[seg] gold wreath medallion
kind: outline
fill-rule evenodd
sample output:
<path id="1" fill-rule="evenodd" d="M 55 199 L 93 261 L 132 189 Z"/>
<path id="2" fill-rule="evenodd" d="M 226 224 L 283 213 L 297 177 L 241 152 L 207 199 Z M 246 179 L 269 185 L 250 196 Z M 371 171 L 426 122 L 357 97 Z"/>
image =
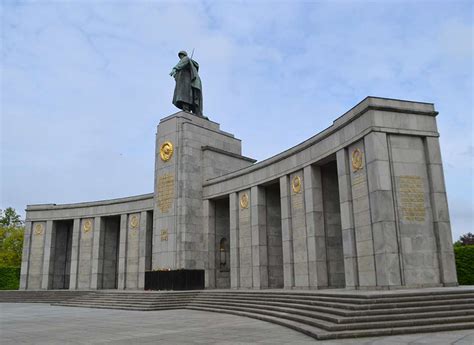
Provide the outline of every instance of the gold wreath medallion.
<path id="1" fill-rule="evenodd" d="M 363 168 L 363 164 L 362 153 L 360 149 L 357 148 L 352 152 L 351 163 L 353 171 L 354 172 L 356 172 L 362 169 Z"/>
<path id="2" fill-rule="evenodd" d="M 139 224 L 139 220 L 137 215 L 132 215 L 130 218 L 130 227 L 133 229 L 137 228 Z"/>
<path id="3" fill-rule="evenodd" d="M 242 209 L 247 209 L 249 206 L 249 198 L 247 193 L 243 193 L 241 196 L 240 201 L 240 205 Z"/>
<path id="4" fill-rule="evenodd" d="M 292 189 L 294 193 L 299 193 L 301 190 L 301 178 L 297 175 L 293 177 L 292 184 Z"/>
<path id="5" fill-rule="evenodd" d="M 88 219 L 84 221 L 83 226 L 83 232 L 86 233 L 90 232 L 92 228 L 92 224 L 91 220 Z"/>
<path id="6" fill-rule="evenodd" d="M 34 231 L 36 235 L 42 235 L 43 231 L 43 225 L 41 224 L 36 224 L 35 227 L 35 231 Z"/>
<path id="7" fill-rule="evenodd" d="M 173 154 L 174 150 L 173 145 L 170 141 L 167 141 L 163 143 L 160 148 L 160 156 L 161 160 L 166 162 L 166 161 L 170 160 Z"/>

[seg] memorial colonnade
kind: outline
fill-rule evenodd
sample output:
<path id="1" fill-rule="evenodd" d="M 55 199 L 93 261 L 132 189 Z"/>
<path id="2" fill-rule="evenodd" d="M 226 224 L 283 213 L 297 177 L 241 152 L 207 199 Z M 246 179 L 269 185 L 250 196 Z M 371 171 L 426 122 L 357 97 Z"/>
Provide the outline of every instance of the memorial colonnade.
<path id="1" fill-rule="evenodd" d="M 29 205 L 26 211 L 26 227 L 21 274 L 21 289 L 145 289 L 145 271 L 204 270 L 205 288 L 252 288 L 321 289 L 325 288 L 382 289 L 457 285 L 452 239 L 434 104 L 368 97 L 333 122 L 331 126 L 305 141 L 268 159 L 258 162 L 241 154 L 241 141 L 229 133 L 221 130 L 219 124 L 183 111 L 161 119 L 156 136 L 154 193 L 112 200 L 59 205 L 53 204 Z"/>
<path id="2" fill-rule="evenodd" d="M 29 206 L 25 229 L 20 285 L 20 289 L 68 289 L 72 290 L 105 289 L 144 289 L 144 272 L 151 269 L 151 247 L 153 194 L 112 200 L 65 205 L 54 205 L 48 204 Z"/>
<path id="3" fill-rule="evenodd" d="M 339 287 L 354 289 L 388 289 L 406 287 L 457 286 L 448 209 L 436 120 L 437 113 L 432 104 L 368 97 L 335 121 L 331 127 L 300 144 L 271 158 L 228 174 L 206 180 L 203 189 L 204 205 L 203 210 L 204 228 L 209 237 L 209 253 L 218 257 L 209 260 L 208 287 L 317 289 Z M 218 264 L 222 259 L 219 237 L 229 239 L 230 280 L 223 280 Z M 226 223 L 229 230 L 225 234 Z"/>

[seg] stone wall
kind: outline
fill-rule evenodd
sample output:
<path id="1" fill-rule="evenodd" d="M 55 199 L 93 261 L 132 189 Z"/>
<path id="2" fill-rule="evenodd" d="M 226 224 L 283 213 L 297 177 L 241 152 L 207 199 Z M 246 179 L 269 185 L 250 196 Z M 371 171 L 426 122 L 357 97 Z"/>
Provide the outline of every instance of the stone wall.
<path id="1" fill-rule="evenodd" d="M 440 283 L 436 238 L 434 232 L 432 212 L 430 197 L 430 191 L 425 154 L 425 150 L 422 138 L 398 135 L 390 135 L 389 139 L 396 200 L 400 241 L 401 247 L 404 283 L 409 286 L 424 285 L 436 285 Z"/>

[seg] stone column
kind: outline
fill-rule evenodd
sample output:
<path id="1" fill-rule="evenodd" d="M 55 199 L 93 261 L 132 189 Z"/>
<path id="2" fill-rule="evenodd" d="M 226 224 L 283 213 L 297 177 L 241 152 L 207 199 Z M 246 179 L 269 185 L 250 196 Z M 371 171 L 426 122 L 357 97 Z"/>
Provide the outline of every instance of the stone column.
<path id="1" fill-rule="evenodd" d="M 146 259 L 147 253 L 147 240 L 153 240 L 150 238 L 148 238 L 147 234 L 149 225 L 148 224 L 148 216 L 146 210 L 140 213 L 139 238 L 139 251 L 138 274 L 138 284 L 137 289 L 143 290 L 145 286 Z"/>
<path id="2" fill-rule="evenodd" d="M 98 289 L 102 288 L 103 261 L 103 253 L 104 229 L 103 222 L 101 217 L 94 217 L 93 236 L 92 257 L 91 278 L 90 289 Z"/>
<path id="3" fill-rule="evenodd" d="M 291 223 L 293 235 L 294 270 L 295 283 L 295 287 L 300 288 L 309 288 L 308 254 L 306 223 L 305 201 L 304 192 L 304 187 L 305 183 L 303 175 L 303 171 L 299 171 L 290 175 L 290 191 L 291 213 Z M 301 188 L 295 188 L 299 184 Z"/>
<path id="4" fill-rule="evenodd" d="M 32 232 L 32 221 L 25 221 L 25 228 L 23 244 L 22 259 L 21 267 L 20 284 L 20 290 L 26 290 L 28 287 L 28 273 L 29 269 L 30 249 L 31 240 Z"/>
<path id="5" fill-rule="evenodd" d="M 238 193 L 239 206 L 238 208 L 239 244 L 239 263 L 240 283 L 240 287 L 247 288 L 251 288 L 254 286 L 253 281 L 252 233 L 251 222 L 251 201 L 250 190 L 245 190 Z"/>
<path id="6" fill-rule="evenodd" d="M 253 287 L 259 289 L 264 288 L 268 288 L 268 262 L 266 224 L 266 210 L 265 189 L 262 187 L 256 186 L 251 188 L 251 216 L 252 265 Z"/>
<path id="7" fill-rule="evenodd" d="M 231 193 L 229 196 L 229 205 L 230 213 L 229 217 L 230 225 L 230 264 L 231 284 L 231 288 L 235 289 L 240 287 L 240 257 L 239 220 L 239 212 L 238 197 L 237 193 Z"/>
<path id="8" fill-rule="evenodd" d="M 367 177 L 365 161 L 366 161 L 365 154 L 364 143 L 362 140 L 349 147 L 350 167 L 350 178 L 352 197 L 352 205 L 353 211 L 356 246 L 359 281 L 360 288 L 372 288 L 377 286 L 375 261 L 371 222 L 371 213 Z"/>
<path id="9" fill-rule="evenodd" d="M 207 254 L 206 252 L 207 260 L 205 272 L 205 288 L 216 288 L 215 263 L 216 251 L 215 228 L 215 207 L 214 203 L 210 200 L 203 200 L 203 216 L 204 236 L 204 240 L 206 244 Z"/>
<path id="10" fill-rule="evenodd" d="M 353 289 L 359 285 L 356 243 L 355 230 L 353 212 L 352 197 L 349 160 L 346 149 L 341 149 L 336 153 L 337 161 L 340 205 L 343 243 L 344 264 L 345 274 L 345 280 L 346 288 Z"/>
<path id="11" fill-rule="evenodd" d="M 126 271 L 127 249 L 127 241 L 128 215 L 123 213 L 120 217 L 120 232 L 119 236 L 118 271 L 118 281 L 117 288 L 123 291 L 126 287 L 126 276 L 127 272 Z"/>
<path id="12" fill-rule="evenodd" d="M 425 140 L 425 145 L 430 191 L 430 197 L 432 209 L 434 226 L 434 232 L 437 244 L 440 278 L 440 282 L 445 286 L 458 286 L 452 241 L 452 237 L 447 199 L 443 169 L 439 141 L 438 137 L 427 137 Z"/>
<path id="13" fill-rule="evenodd" d="M 397 231 L 395 219 L 394 198 L 392 187 L 392 179 L 389 160 L 389 152 L 387 138 L 386 134 L 382 132 L 372 132 L 364 137 L 364 142 L 366 157 L 366 164 L 368 179 L 368 185 L 370 204 L 374 250 L 376 267 L 377 285 L 382 287 L 401 286 L 402 282 L 399 251 Z"/>
<path id="14" fill-rule="evenodd" d="M 289 186 L 289 180 L 288 176 L 284 176 L 279 179 L 280 186 L 281 208 L 282 236 L 283 261 L 284 277 L 284 287 L 291 290 L 294 286 L 295 281 L 294 274 L 294 266 L 293 243 L 293 236 L 291 220 L 291 210 Z"/>
<path id="15" fill-rule="evenodd" d="M 71 264 L 70 275 L 69 290 L 76 290 L 77 288 L 78 269 L 79 257 L 79 247 L 80 225 L 80 220 L 81 219 L 77 218 L 73 220 L 72 238 L 71 255 Z"/>
<path id="16" fill-rule="evenodd" d="M 326 238 L 323 213 L 323 199 L 320 168 L 311 165 L 304 168 L 304 187 L 306 219 L 308 254 L 309 286 L 312 288 L 324 288 L 328 286 L 328 274 L 326 252 Z"/>
<path id="17" fill-rule="evenodd" d="M 52 270 L 54 267 L 54 253 L 55 247 L 54 249 L 55 235 L 53 229 L 53 221 L 49 219 L 46 223 L 45 235 L 44 246 L 43 258 L 42 281 L 41 288 L 45 290 L 51 288 L 52 282 Z"/>

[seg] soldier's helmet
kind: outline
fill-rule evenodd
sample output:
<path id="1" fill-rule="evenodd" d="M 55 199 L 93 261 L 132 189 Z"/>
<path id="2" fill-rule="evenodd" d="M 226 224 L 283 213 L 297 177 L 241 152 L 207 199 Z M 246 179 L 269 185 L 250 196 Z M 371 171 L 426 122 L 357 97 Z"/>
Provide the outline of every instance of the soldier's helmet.
<path id="1" fill-rule="evenodd" d="M 186 51 L 181 51 L 178 53 L 178 57 L 182 58 L 181 57 L 181 55 L 185 56 L 189 56 L 188 55 Z"/>

